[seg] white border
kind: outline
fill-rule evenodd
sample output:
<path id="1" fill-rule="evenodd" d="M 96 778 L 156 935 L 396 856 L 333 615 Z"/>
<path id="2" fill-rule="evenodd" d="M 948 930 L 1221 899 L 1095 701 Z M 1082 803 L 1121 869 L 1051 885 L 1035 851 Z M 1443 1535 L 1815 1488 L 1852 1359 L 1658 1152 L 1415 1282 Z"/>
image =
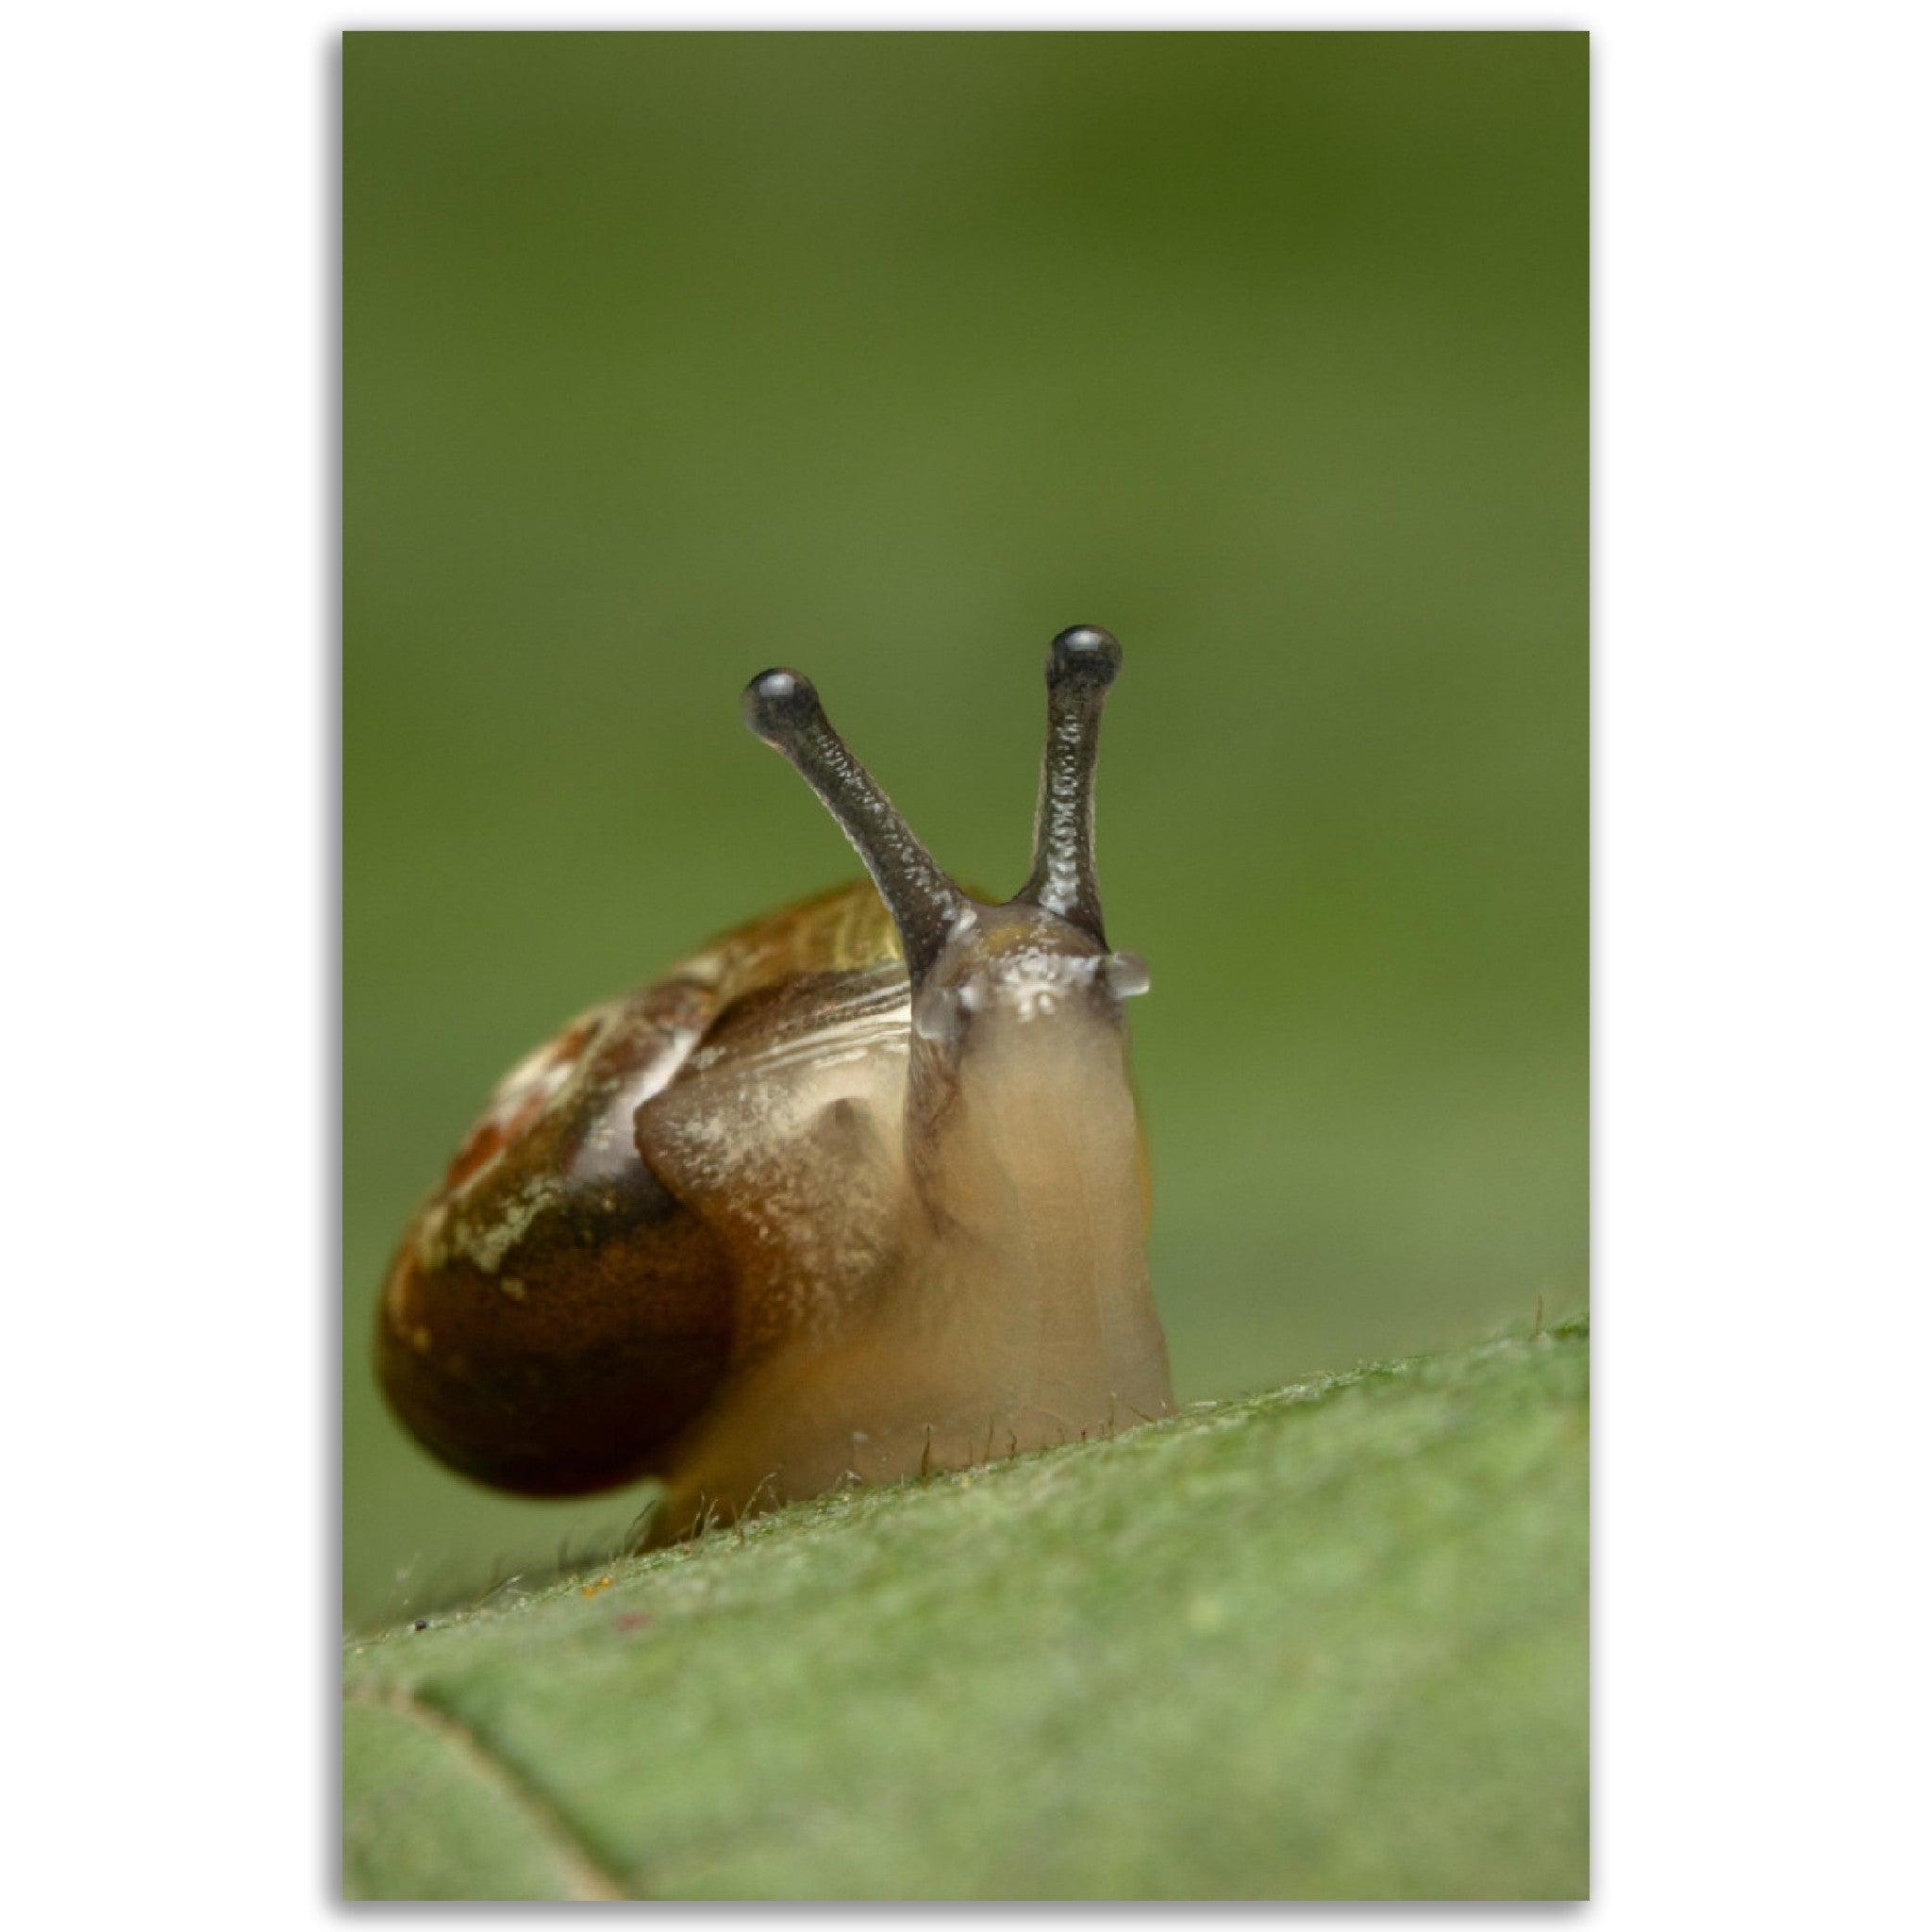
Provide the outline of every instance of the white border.
<path id="1" fill-rule="evenodd" d="M 1925 390 L 1921 8 L 1883 6 L 1599 5 L 1576 20 L 1553 8 L 1218 6 L 1208 21 L 1067 0 L 1050 9 L 766 2 L 758 25 L 1589 25 L 1594 28 L 1598 167 L 1598 1915 L 1646 1927 L 1831 1913 L 1882 1925 L 1919 1900 L 1924 1613 Z M 12 1892 L 51 1910 L 190 1904 L 214 1926 L 324 1916 L 331 1891 L 334 1198 L 333 58 L 340 16 L 308 4 L 44 8 L 10 23 L 3 115 L 12 337 L 5 442 L 11 479 L 7 821 L 14 829 L 8 1174 Z M 542 11 L 420 4 L 401 24 L 543 24 Z M 554 25 L 636 25 L 637 9 L 575 7 Z M 679 7 L 660 24 L 731 24 L 727 9 Z"/>

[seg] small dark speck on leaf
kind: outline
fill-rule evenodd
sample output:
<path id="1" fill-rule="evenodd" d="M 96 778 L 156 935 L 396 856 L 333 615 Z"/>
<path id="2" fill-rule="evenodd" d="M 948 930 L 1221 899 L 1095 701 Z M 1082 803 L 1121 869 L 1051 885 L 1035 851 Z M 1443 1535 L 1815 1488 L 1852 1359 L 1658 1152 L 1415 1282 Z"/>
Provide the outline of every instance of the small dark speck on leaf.
<path id="1" fill-rule="evenodd" d="M 428 1618 L 418 1618 L 413 1621 L 412 1629 L 419 1632 L 425 1630 L 428 1627 Z"/>

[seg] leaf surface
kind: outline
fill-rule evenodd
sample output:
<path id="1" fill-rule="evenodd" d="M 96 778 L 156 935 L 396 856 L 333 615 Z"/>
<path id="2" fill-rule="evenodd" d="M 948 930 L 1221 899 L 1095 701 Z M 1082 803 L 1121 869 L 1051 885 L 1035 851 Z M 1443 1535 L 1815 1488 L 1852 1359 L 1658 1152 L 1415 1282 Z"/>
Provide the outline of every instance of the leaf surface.
<path id="1" fill-rule="evenodd" d="M 345 1674 L 345 1890 L 355 1897 L 788 1899 L 1577 1898 L 1587 1890 L 1587 1337 L 1578 1323 L 1541 1337 L 1364 1369 L 990 1468 L 792 1507 L 736 1530 L 351 1645 Z"/>

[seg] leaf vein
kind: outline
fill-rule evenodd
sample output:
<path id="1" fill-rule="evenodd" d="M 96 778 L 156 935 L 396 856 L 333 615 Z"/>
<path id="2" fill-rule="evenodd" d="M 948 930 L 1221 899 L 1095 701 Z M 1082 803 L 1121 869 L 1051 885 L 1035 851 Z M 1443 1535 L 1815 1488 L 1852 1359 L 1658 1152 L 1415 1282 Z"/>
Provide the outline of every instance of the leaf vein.
<path id="1" fill-rule="evenodd" d="M 559 1864 L 575 1901 L 625 1900 L 632 1895 L 617 1874 L 605 1866 L 558 1808 L 463 1721 L 404 1688 L 362 1685 L 345 1690 L 346 1703 L 385 1709 L 416 1724 L 439 1739 L 475 1773 L 525 1816 Z"/>

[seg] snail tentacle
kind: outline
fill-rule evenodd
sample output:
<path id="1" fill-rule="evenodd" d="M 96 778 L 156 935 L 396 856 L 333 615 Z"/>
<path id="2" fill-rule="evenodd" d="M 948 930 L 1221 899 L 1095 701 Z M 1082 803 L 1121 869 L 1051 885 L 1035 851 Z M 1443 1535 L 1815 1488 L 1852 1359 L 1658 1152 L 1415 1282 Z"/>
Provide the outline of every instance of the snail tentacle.
<path id="1" fill-rule="evenodd" d="M 1083 625 L 1061 632 L 1052 642 L 1047 661 L 1048 728 L 1037 812 L 1032 872 L 1013 903 L 1035 906 L 1067 920 L 1105 947 L 1106 942 L 1094 853 L 1094 779 L 1101 711 L 1121 662 L 1121 646 L 1108 631 Z"/>

